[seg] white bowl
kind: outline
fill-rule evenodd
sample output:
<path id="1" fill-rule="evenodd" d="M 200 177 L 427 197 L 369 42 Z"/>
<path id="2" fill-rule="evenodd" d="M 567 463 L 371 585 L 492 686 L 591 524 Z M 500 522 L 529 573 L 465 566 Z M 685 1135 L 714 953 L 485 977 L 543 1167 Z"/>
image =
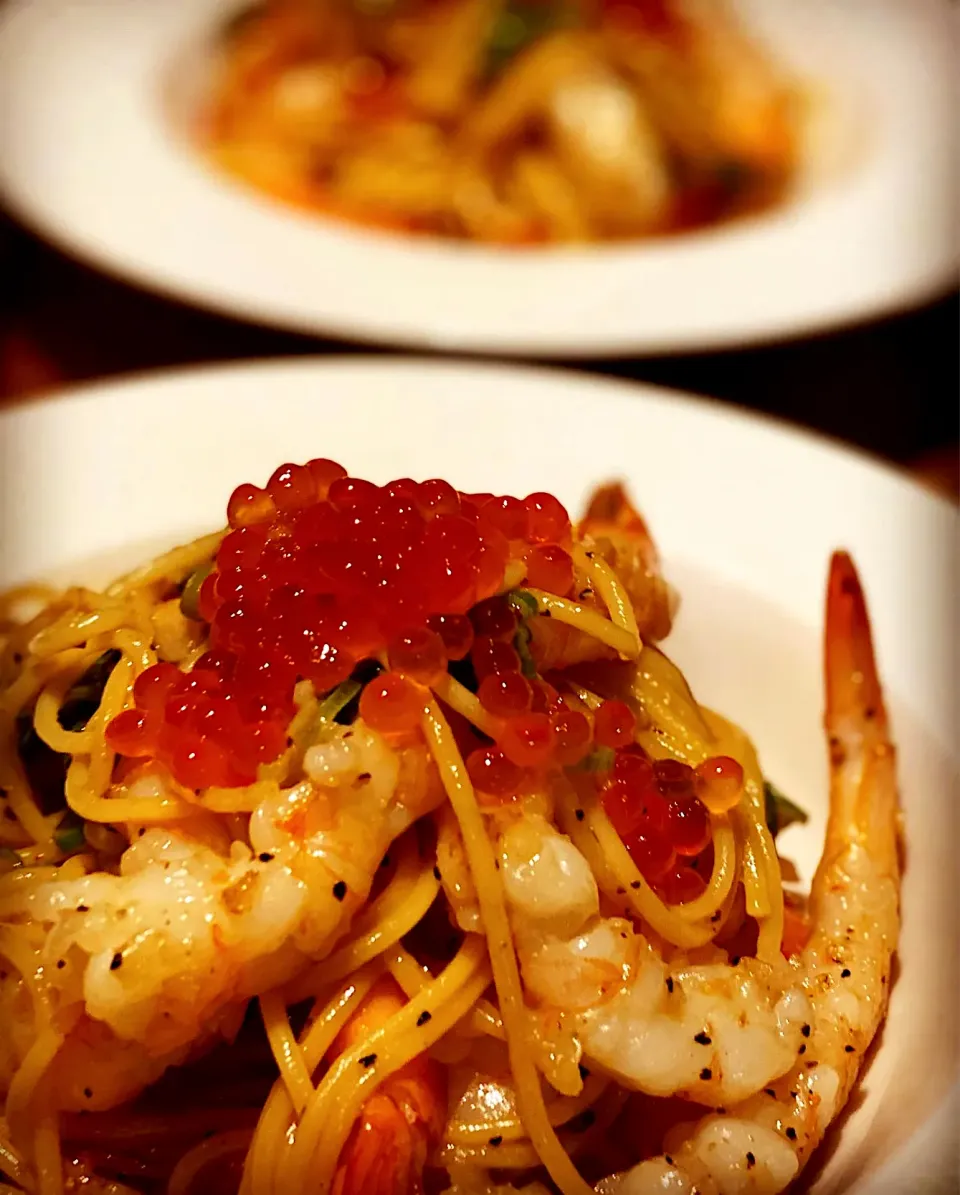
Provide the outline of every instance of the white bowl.
<path id="1" fill-rule="evenodd" d="M 767 774 L 812 813 L 808 825 L 786 830 L 781 845 L 808 880 L 819 852 L 826 801 L 826 753 L 821 728 L 820 636 L 827 561 L 835 546 L 852 550 L 866 589 L 897 744 L 908 844 L 899 971 L 882 1037 L 842 1123 L 807 1176 L 818 1193 L 849 1191 L 864 1195 L 957 1190 L 958 924 L 955 883 L 957 830 L 956 649 L 957 511 L 875 462 L 779 424 L 673 393 L 546 371 L 347 358 L 323 361 L 301 360 L 163 374 L 87 388 L 0 414 L 0 586 L 38 575 L 97 581 L 144 555 L 222 523 L 227 496 L 241 480 L 264 482 L 277 463 L 323 455 L 339 459 L 353 472 L 382 482 L 396 476 L 445 476 L 463 489 L 519 493 L 551 489 L 575 512 L 594 483 L 617 475 L 627 479 L 683 592 L 683 608 L 670 646 L 700 698 L 742 723 L 757 742 Z"/>

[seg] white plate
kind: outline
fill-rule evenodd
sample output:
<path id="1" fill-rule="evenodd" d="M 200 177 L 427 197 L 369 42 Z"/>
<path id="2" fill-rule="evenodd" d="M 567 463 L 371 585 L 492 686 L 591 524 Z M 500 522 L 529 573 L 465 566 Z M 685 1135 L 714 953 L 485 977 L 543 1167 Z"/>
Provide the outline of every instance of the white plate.
<path id="1" fill-rule="evenodd" d="M 814 437 L 698 399 L 557 372 L 405 360 L 299 360 L 155 375 L 82 390 L 0 414 L 0 586 L 38 575 L 95 581 L 153 551 L 220 524 L 230 490 L 243 479 L 262 483 L 278 463 L 328 454 L 371 479 L 444 475 L 463 489 L 523 494 L 546 487 L 576 511 L 594 483 L 619 475 L 629 480 L 684 598 L 671 648 L 701 699 L 732 715 L 754 735 L 767 773 L 813 813 L 809 825 L 787 830 L 782 845 L 808 879 L 819 851 L 825 807 L 826 752 L 821 730 L 820 634 L 827 561 L 833 547 L 852 550 L 866 589 L 898 746 L 908 842 L 900 971 L 882 1038 L 840 1134 L 834 1136 L 814 1190 L 875 1195 L 956 1190 L 958 956 L 955 881 L 958 788 L 955 732 L 957 511 L 884 467 Z"/>
<path id="2" fill-rule="evenodd" d="M 701 349 L 811 332 L 919 302 L 953 284 L 959 258 L 956 223 L 957 141 L 956 6 L 932 0 L 739 0 L 747 15 L 780 54 L 811 78 L 824 100 L 796 195 L 787 205 L 763 218 L 666 242 L 564 251 L 511 251 L 404 239 L 348 228 L 288 209 L 212 172 L 181 135 L 185 111 L 195 104 L 209 57 L 211 31 L 238 0 L 10 0 L 0 19 L 0 189 L 23 218 L 65 249 L 145 286 L 237 316 L 312 334 L 484 353 L 589 356 Z"/>

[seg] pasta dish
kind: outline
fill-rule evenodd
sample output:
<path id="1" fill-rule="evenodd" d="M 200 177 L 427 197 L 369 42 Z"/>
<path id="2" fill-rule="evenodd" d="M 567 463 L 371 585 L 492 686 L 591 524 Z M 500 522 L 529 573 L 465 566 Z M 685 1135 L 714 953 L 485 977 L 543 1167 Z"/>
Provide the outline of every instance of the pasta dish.
<path id="1" fill-rule="evenodd" d="M 769 208 L 783 198 L 794 175 L 799 151 L 798 86 L 745 31 L 724 0 L 264 0 L 230 19 L 217 47 L 197 136 L 210 160 L 235 177 L 280 200 L 315 212 L 392 230 L 509 246 L 622 240 L 682 232 Z"/>
<path id="2" fill-rule="evenodd" d="M 0 620 L 0 1192 L 198 1195 L 549 1195 L 782 1192 L 799 1173 L 848 1098 L 884 1013 L 900 919 L 895 767 L 863 595 L 850 557 L 834 555 L 827 586 L 824 675 L 832 789 L 824 852 L 808 901 L 786 896 L 775 836 L 802 812 L 765 780 L 753 743 L 739 726 L 701 704 L 663 647 L 678 605 L 646 526 L 618 483 L 601 487 L 576 525 L 556 497 L 460 493 L 443 480 L 375 485 L 322 458 L 278 467 L 265 486 L 241 484 L 229 498 L 226 527 L 146 563 L 102 590 L 25 586 L 2 597 Z"/>

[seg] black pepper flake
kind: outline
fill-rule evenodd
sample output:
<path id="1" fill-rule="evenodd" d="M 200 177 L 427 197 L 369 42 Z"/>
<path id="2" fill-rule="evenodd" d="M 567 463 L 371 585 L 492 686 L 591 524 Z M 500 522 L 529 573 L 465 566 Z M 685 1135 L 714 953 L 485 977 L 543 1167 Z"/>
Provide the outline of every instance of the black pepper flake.
<path id="1" fill-rule="evenodd" d="M 585 600 L 593 595 L 593 590 L 589 587 L 584 589 L 579 593 L 578 597 L 581 601 Z"/>
<path id="2" fill-rule="evenodd" d="M 808 1024 L 804 1024 L 801 1028 L 801 1033 L 804 1038 L 809 1038 L 811 1033 L 811 1026 Z"/>
<path id="3" fill-rule="evenodd" d="M 849 968 L 844 968 L 841 972 L 841 978 L 847 979 L 851 976 L 851 972 Z"/>
<path id="4" fill-rule="evenodd" d="M 590 1072 L 588 1068 L 581 1063 L 578 1067 L 579 1072 L 581 1079 L 585 1080 L 590 1076 Z"/>
<path id="5" fill-rule="evenodd" d="M 57 969 L 63 969 L 65 966 L 65 959 L 58 959 L 56 965 Z"/>
<path id="6" fill-rule="evenodd" d="M 700 1072 L 700 1076 L 699 1076 L 702 1081 L 710 1081 L 712 1078 L 712 1071 L 709 1067 L 704 1067 Z"/>
<path id="7" fill-rule="evenodd" d="M 110 965 L 110 970 L 114 971 L 120 968 L 123 960 L 121 952 L 118 952 L 113 955 Z"/>
<path id="8" fill-rule="evenodd" d="M 797 1134 L 796 1129 L 791 1126 L 785 1130 L 787 1138 L 792 1141 L 797 1140 Z"/>
<path id="9" fill-rule="evenodd" d="M 499 1147 L 502 1143 L 503 1139 L 502 1135 L 496 1135 L 489 1138 L 489 1145 L 495 1147 Z"/>
<path id="10" fill-rule="evenodd" d="M 789 1093 L 791 1098 L 795 1101 L 799 1098 L 798 1091 L 793 1090 Z"/>
<path id="11" fill-rule="evenodd" d="M 294 741 L 292 737 L 288 736 L 286 740 L 286 745 L 288 749 L 294 745 Z"/>
<path id="12" fill-rule="evenodd" d="M 704 1046 L 709 1046 L 712 1040 L 706 1033 L 702 1031 L 695 1035 L 694 1040 L 697 1044 Z"/>
<path id="13" fill-rule="evenodd" d="M 675 1164 L 673 1157 L 670 1155 L 664 1155 L 664 1159 L 666 1163 L 670 1166 L 674 1166 Z"/>
<path id="14" fill-rule="evenodd" d="M 630 885 L 631 889 L 635 890 L 639 890 L 641 887 L 641 881 L 637 880 L 638 881 L 632 881 Z"/>
<path id="15" fill-rule="evenodd" d="M 711 916 L 710 920 L 712 924 L 719 922 L 722 916 L 722 910 L 718 910 Z"/>
<path id="16" fill-rule="evenodd" d="M 498 871 L 500 870 L 500 863 L 499 859 L 495 858 L 494 857 L 494 862 L 495 870 Z"/>
<path id="17" fill-rule="evenodd" d="M 84 1097 L 88 1099 L 92 1098 L 93 1092 L 89 1087 L 85 1087 L 83 1090 Z"/>
<path id="18" fill-rule="evenodd" d="M 741 956 L 736 955 L 731 958 L 731 965 L 735 967 L 738 966 L 741 960 Z"/>
<path id="19" fill-rule="evenodd" d="M 844 1048 L 846 1053 L 851 1053 L 855 1052 L 855 1046 L 847 1044 Z"/>
<path id="20" fill-rule="evenodd" d="M 364 772 L 359 774 L 357 778 L 358 783 L 365 784 L 369 782 L 372 778 L 371 772 Z"/>
<path id="21" fill-rule="evenodd" d="M 624 895 L 626 890 L 622 887 L 618 887 L 616 891 L 617 896 L 618 895 Z"/>
<path id="22" fill-rule="evenodd" d="M 666 981 L 666 986 L 668 993 L 672 994 L 674 990 L 674 982 L 671 977 L 667 977 Z"/>
<path id="23" fill-rule="evenodd" d="M 371 1053 L 371 1054 L 363 1056 L 359 1059 L 359 1063 L 365 1068 L 368 1068 L 376 1062 L 377 1058 L 377 1053 Z"/>
<path id="24" fill-rule="evenodd" d="M 89 911 L 89 906 L 81 902 L 77 907 L 76 911 L 85 913 L 85 912 Z"/>
<path id="25" fill-rule="evenodd" d="M 428 1011 L 424 1010 L 419 1016 L 416 1023 L 417 1027 L 421 1027 L 429 1022 L 432 1018 L 432 1014 Z"/>
<path id="26" fill-rule="evenodd" d="M 585 814 L 583 809 L 579 808 L 575 810 L 575 815 L 578 822 L 582 822 L 584 820 Z"/>
<path id="27" fill-rule="evenodd" d="M 751 1169 L 756 1165 L 756 1160 L 755 1156 L 752 1151 L 748 1151 L 745 1156 L 746 1156 L 747 1169 Z"/>
<path id="28" fill-rule="evenodd" d="M 770 1098 L 776 1098 L 776 1091 L 772 1088 L 768 1087 L 763 1090 Z"/>
<path id="29" fill-rule="evenodd" d="M 442 880 L 441 873 L 439 868 L 436 864 L 433 868 L 433 872 L 434 878 L 438 881 Z"/>
<path id="30" fill-rule="evenodd" d="M 801 1044 L 798 1051 L 798 1055 L 803 1055 L 806 1051 L 806 1044 Z"/>
<path id="31" fill-rule="evenodd" d="M 716 1114 L 721 1115 L 726 1115 L 726 1108 L 721 1106 L 715 1109 Z"/>
<path id="32" fill-rule="evenodd" d="M 265 851 L 260 853 L 258 857 L 262 863 L 267 863 L 273 860 L 274 856 L 273 853 Z"/>
<path id="33" fill-rule="evenodd" d="M 380 868 L 385 868 L 389 866 L 391 861 L 389 854 L 385 854 L 380 864 Z"/>
<path id="34" fill-rule="evenodd" d="M 347 893 L 347 885 L 345 881 L 341 880 L 335 883 L 332 890 L 332 893 L 335 899 L 339 902 L 343 901 Z"/>

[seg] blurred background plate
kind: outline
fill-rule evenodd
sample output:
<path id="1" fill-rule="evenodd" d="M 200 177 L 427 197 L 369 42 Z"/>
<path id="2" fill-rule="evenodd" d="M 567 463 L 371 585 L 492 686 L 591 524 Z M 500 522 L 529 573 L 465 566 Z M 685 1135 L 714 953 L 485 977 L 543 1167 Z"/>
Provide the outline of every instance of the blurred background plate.
<path id="1" fill-rule="evenodd" d="M 739 0 L 745 15 L 780 55 L 813 80 L 820 114 L 796 195 L 768 216 L 659 243 L 552 251 L 506 250 L 401 238 L 361 231 L 288 210 L 213 173 L 189 146 L 183 127 L 202 84 L 213 33 L 236 4 L 229 0 L 12 0 L 0 12 L 0 187 L 14 212 L 64 249 L 142 285 L 221 311 L 295 331 L 440 349 L 563 357 L 670 352 L 750 343 L 816 331 L 912 306 L 952 286 L 957 272 L 957 7 L 942 0 L 806 0 Z"/>
<path id="2" fill-rule="evenodd" d="M 956 1192 L 957 1077 L 960 1058 L 956 996 L 960 975 L 954 862 L 958 826 L 955 585 L 958 543 L 956 510 L 883 466 L 782 425 L 671 392 L 552 371 L 434 362 L 340 358 L 172 372 L 74 391 L 0 413 L 0 586 L 37 574 L 87 582 L 222 522 L 227 496 L 243 479 L 263 483 L 278 463 L 326 454 L 379 483 L 399 475 L 445 476 L 463 489 L 515 493 L 551 489 L 576 513 L 593 485 L 618 475 L 626 479 L 664 554 L 667 574 L 679 585 L 683 606 L 667 648 L 684 669 L 699 699 L 739 721 L 754 738 L 766 773 L 813 815 L 806 826 L 791 826 L 777 845 L 807 880 L 821 847 L 826 799 L 826 749 L 821 724 L 823 595 L 830 552 L 839 545 L 852 551 L 865 585 L 897 743 L 907 842 L 902 940 L 889 1017 L 840 1131 L 816 1157 L 809 1176 L 818 1195 Z"/>

